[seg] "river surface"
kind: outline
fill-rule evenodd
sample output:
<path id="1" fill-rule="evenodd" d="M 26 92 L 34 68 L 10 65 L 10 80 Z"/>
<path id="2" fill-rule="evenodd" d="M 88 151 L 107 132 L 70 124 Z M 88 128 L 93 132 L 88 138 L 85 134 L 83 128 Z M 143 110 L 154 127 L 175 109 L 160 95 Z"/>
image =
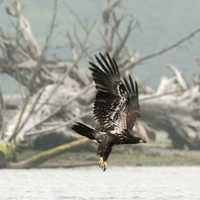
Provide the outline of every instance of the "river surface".
<path id="1" fill-rule="evenodd" d="M 116 200 L 194 200 L 200 200 L 200 167 L 111 167 L 104 173 L 97 167 L 88 168 L 58 169 L 15 170 L 0 170 L 0 199 L 3 200 L 79 200 Z"/>

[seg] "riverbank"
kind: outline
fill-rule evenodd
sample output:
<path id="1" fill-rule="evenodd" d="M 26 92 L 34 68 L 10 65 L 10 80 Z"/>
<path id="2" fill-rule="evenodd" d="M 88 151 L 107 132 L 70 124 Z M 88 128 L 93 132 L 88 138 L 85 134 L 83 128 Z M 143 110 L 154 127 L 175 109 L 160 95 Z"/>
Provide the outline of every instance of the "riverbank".
<path id="1" fill-rule="evenodd" d="M 120 150 L 114 149 L 114 150 L 109 159 L 109 165 L 114 166 L 189 166 L 200 165 L 200 151 L 195 151 L 177 150 L 161 148 L 152 148 L 146 149 L 137 148 L 139 149 L 129 151 L 119 149 Z M 98 165 L 98 157 L 95 152 L 83 151 L 80 152 L 76 151 L 70 151 L 63 154 L 45 162 L 38 166 L 37 168 L 67 168 Z M 26 159 L 31 157 L 31 156 L 41 152 L 42 151 L 34 151 L 30 150 L 25 152 L 18 155 L 18 161 Z"/>

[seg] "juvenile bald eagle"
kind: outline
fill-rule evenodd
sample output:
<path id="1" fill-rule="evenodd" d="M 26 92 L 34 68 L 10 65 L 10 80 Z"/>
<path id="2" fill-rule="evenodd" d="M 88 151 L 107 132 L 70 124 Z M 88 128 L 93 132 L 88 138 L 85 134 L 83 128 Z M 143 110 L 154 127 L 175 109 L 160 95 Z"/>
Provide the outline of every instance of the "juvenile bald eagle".
<path id="1" fill-rule="evenodd" d="M 96 62 L 88 62 L 91 66 L 90 68 L 96 87 L 97 92 L 94 104 L 94 116 L 97 122 L 96 128 L 93 128 L 85 124 L 79 122 L 73 125 L 72 128 L 73 130 L 81 135 L 85 136 L 92 140 L 97 140 L 98 146 L 97 153 L 100 157 L 99 166 L 105 171 L 107 167 L 107 160 L 111 152 L 113 145 L 126 144 L 130 144 L 145 143 L 144 139 L 133 134 L 133 128 L 139 115 L 139 110 L 138 87 L 137 82 L 132 80 L 131 76 L 125 77 L 121 80 L 118 66 L 114 58 L 111 58 L 107 52 L 105 55 L 99 52 L 99 56 L 95 56 Z"/>

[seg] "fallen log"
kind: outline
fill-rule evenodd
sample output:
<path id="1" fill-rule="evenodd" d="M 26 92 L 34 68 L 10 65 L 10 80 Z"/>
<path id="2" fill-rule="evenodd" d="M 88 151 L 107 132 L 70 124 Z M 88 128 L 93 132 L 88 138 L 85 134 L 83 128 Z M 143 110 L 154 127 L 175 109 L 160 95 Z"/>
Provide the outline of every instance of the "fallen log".
<path id="1" fill-rule="evenodd" d="M 7 168 L 18 169 L 24 168 L 28 169 L 36 167 L 40 165 L 44 162 L 61 154 L 67 151 L 72 149 L 73 148 L 81 145 L 86 144 L 90 142 L 91 141 L 85 138 L 82 138 L 80 139 L 67 144 L 61 145 L 57 147 L 50 149 L 36 155 L 29 159 L 21 161 L 22 162 L 15 162 L 17 163 L 10 162 L 7 164 Z"/>

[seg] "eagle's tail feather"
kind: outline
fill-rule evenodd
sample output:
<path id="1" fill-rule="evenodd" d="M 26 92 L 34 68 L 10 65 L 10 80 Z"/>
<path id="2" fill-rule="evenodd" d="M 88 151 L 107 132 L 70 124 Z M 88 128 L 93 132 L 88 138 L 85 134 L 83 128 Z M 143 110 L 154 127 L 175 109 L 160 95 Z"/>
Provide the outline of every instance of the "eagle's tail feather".
<path id="1" fill-rule="evenodd" d="M 92 128 L 85 124 L 78 122 L 76 124 L 72 125 L 72 130 L 73 130 L 79 134 L 83 136 L 88 137 L 90 139 L 95 139 L 94 137 L 95 129 Z"/>

